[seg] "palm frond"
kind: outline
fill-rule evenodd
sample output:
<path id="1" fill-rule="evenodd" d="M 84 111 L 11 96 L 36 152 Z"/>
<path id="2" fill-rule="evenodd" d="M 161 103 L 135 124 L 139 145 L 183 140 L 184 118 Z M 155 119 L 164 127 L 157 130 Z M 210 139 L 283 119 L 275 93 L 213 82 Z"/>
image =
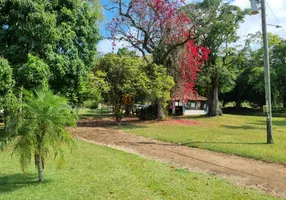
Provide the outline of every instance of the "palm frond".
<path id="1" fill-rule="evenodd" d="M 71 145 L 72 139 L 65 127 L 68 126 L 75 126 L 77 118 L 74 113 L 73 115 L 72 109 L 68 104 L 68 102 L 65 98 L 54 95 L 50 90 L 42 90 L 33 92 L 25 91 L 23 92 L 25 101 L 22 106 L 21 122 L 17 130 L 18 139 L 14 149 L 14 151 L 20 154 L 20 161 L 23 172 L 29 163 L 30 164 L 34 154 L 41 155 L 43 166 L 47 157 L 52 150 L 56 154 L 61 155 L 58 157 L 63 158 L 63 153 L 62 148 L 63 144 Z"/>

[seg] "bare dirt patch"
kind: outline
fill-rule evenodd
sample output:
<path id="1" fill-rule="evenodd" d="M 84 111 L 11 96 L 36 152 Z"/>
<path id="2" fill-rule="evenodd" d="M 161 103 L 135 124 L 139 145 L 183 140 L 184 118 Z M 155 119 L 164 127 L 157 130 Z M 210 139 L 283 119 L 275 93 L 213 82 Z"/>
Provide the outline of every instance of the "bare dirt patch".
<path id="1" fill-rule="evenodd" d="M 236 184 L 244 187 L 256 189 L 272 195 L 286 198 L 286 166 L 279 164 L 267 163 L 250 159 L 199 149 L 179 145 L 160 141 L 148 138 L 126 134 L 119 130 L 105 128 L 116 124 L 112 119 L 102 120 L 94 120 L 84 120 L 79 122 L 79 127 L 74 129 L 70 129 L 74 137 L 94 143 L 107 146 L 125 151 L 151 159 L 170 163 L 175 166 L 184 168 L 193 171 L 216 175 L 227 179 Z M 127 119 L 122 123 L 130 123 L 134 120 L 132 123 L 147 123 L 145 122 L 139 122 L 131 118 L 132 119 Z"/>

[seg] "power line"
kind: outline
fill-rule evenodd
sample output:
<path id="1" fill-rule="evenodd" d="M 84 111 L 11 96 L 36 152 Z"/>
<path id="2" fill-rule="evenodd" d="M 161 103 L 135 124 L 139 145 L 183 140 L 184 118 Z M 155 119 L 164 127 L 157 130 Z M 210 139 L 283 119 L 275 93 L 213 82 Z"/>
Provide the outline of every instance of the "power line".
<path id="1" fill-rule="evenodd" d="M 266 3 L 271 12 L 276 20 L 279 26 L 280 22 L 279 21 L 275 15 L 273 11 L 267 1 L 266 2 Z M 282 30 L 285 36 L 286 36 L 286 32 L 284 30 L 282 26 L 281 28 Z"/>

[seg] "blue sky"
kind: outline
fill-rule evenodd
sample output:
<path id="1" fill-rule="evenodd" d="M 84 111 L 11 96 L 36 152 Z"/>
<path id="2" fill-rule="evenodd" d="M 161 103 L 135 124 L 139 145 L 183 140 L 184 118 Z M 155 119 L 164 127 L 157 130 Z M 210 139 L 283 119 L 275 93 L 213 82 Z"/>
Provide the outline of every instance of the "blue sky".
<path id="1" fill-rule="evenodd" d="M 268 26 L 268 31 L 277 34 L 282 38 L 286 39 L 286 0 L 277 0 L 273 1 L 271 0 L 267 0 L 267 7 L 266 5 L 267 13 L 267 23 L 277 25 L 277 24 L 282 25 L 283 29 L 278 29 L 273 26 Z M 241 26 L 237 33 L 241 36 L 245 36 L 249 33 L 254 33 L 261 30 L 261 17 L 259 13 L 258 15 L 248 16 L 245 18 L 245 22 Z M 106 22 L 111 20 L 114 14 L 103 9 L 102 11 L 104 18 L 103 22 L 100 23 L 100 32 L 102 36 L 107 37 L 109 34 L 105 27 Z M 103 39 L 98 45 L 98 51 L 102 54 L 109 53 L 107 52 L 112 52 L 112 41 L 107 39 Z M 228 0 L 231 4 L 239 6 L 243 9 L 250 8 L 250 0 Z M 118 42 L 115 51 L 121 47 L 127 46 L 129 45 L 123 42 Z M 106 0 L 100 0 L 101 5 L 106 5 L 110 1 Z M 193 3 L 203 1 L 201 0 L 187 0 L 187 3 Z"/>

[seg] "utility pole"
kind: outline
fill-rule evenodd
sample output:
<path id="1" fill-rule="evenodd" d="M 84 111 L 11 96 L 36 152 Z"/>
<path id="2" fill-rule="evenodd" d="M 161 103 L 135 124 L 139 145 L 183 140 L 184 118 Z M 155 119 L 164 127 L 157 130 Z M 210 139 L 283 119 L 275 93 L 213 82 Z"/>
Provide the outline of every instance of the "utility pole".
<path id="1" fill-rule="evenodd" d="M 261 0 L 260 3 L 261 3 L 261 7 L 262 27 L 263 38 L 264 58 L 264 72 L 265 86 L 265 90 L 266 110 L 265 108 L 266 114 L 267 136 L 267 144 L 273 144 L 274 142 L 272 136 L 272 121 L 271 96 L 270 77 L 269 58 L 268 40 L 267 35 L 266 19 L 266 15 L 265 0 Z M 258 12 L 257 6 L 256 4 L 257 0 L 250 0 L 252 8 L 253 14 L 257 14 Z"/>
<path id="2" fill-rule="evenodd" d="M 264 55 L 264 71 L 265 85 L 265 89 L 266 109 L 266 113 L 267 133 L 267 143 L 270 144 L 275 143 L 273 142 L 272 133 L 272 119 L 271 96 L 270 77 L 269 57 L 268 39 L 267 35 L 266 18 L 265 0 L 261 0 L 261 4 L 262 24 L 263 39 Z"/>

